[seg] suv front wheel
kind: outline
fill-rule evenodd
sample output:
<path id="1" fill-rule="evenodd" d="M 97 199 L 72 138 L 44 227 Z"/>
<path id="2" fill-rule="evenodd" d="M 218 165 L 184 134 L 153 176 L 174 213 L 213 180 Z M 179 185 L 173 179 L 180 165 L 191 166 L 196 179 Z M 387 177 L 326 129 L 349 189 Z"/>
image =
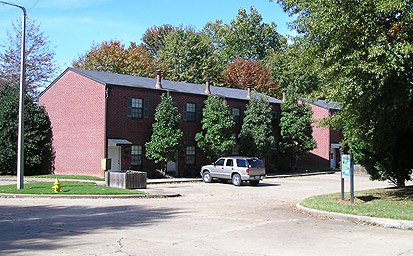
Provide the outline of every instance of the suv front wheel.
<path id="1" fill-rule="evenodd" d="M 240 186 L 242 182 L 241 176 L 237 173 L 235 173 L 234 175 L 233 173 L 232 180 L 232 184 L 236 186 Z"/>
<path id="2" fill-rule="evenodd" d="M 212 177 L 209 171 L 204 171 L 202 175 L 203 181 L 206 183 L 211 183 L 212 181 Z"/>

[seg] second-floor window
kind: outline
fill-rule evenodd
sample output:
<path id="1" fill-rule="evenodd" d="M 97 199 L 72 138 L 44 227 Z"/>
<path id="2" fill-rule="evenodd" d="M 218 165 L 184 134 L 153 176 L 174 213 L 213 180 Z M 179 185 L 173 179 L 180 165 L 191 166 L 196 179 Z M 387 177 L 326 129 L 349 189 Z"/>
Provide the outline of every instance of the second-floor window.
<path id="1" fill-rule="evenodd" d="M 231 108 L 230 110 L 231 114 L 233 117 L 236 124 L 241 124 L 241 112 L 240 108 Z"/>
<path id="2" fill-rule="evenodd" d="M 127 107 L 127 115 L 128 117 L 137 118 L 148 118 L 148 105 L 149 107 L 148 99 L 134 98 L 128 98 Z"/>
<path id="3" fill-rule="evenodd" d="M 201 117 L 201 105 L 193 103 L 184 103 L 183 110 L 183 120 L 186 121 L 200 121 Z"/>
<path id="4" fill-rule="evenodd" d="M 187 117 L 187 121 L 195 121 L 196 119 L 196 104 L 192 103 L 186 103 L 186 110 L 185 108 L 187 116 L 185 117 Z"/>

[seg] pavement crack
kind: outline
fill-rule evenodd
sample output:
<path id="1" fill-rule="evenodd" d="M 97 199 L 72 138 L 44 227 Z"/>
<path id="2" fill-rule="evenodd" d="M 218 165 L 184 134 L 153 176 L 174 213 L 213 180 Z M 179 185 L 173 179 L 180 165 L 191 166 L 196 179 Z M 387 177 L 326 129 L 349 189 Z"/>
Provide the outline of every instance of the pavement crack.
<path id="1" fill-rule="evenodd" d="M 413 248 L 411 249 L 410 249 L 401 253 L 397 254 L 397 256 L 410 255 L 411 252 L 413 252 Z"/>
<path id="2" fill-rule="evenodd" d="M 123 246 L 124 248 L 123 242 L 124 238 L 122 236 L 118 241 L 117 239 L 117 243 L 118 251 L 117 249 L 115 253 L 119 252 L 125 255 L 130 256 L 131 256 L 131 255 L 123 251 Z"/>

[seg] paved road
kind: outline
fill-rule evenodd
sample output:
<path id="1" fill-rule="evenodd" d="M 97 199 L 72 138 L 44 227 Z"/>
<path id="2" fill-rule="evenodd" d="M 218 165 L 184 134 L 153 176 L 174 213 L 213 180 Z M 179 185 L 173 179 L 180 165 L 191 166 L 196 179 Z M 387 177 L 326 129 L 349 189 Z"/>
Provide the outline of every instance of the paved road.
<path id="1" fill-rule="evenodd" d="M 181 193 L 183 197 L 164 199 L 106 199 L 102 200 L 66 199 L 0 199 L 0 254 L 5 255 L 335 255 L 413 255 L 413 231 L 392 229 L 350 223 L 341 221 L 317 219 L 292 211 L 291 206 L 307 196 L 339 191 L 339 174 L 279 179 L 267 179 L 257 187 L 244 186 L 235 187 L 230 184 L 214 183 L 210 184 L 198 183 L 168 184 L 150 185 L 152 191 L 175 193 Z M 372 182 L 365 176 L 356 176 L 356 186 L 358 190 L 376 187 L 385 187 L 388 183 Z"/>

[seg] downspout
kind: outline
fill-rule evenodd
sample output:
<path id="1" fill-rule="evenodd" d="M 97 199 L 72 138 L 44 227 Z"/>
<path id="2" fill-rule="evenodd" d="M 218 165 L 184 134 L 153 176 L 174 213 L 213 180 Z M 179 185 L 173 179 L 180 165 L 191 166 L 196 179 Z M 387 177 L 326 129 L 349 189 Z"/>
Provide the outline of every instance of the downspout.
<path id="1" fill-rule="evenodd" d="M 108 102 L 109 92 L 109 88 L 106 84 L 105 89 L 105 113 L 104 130 L 104 158 L 108 158 L 108 136 L 107 138 L 108 130 Z"/>

